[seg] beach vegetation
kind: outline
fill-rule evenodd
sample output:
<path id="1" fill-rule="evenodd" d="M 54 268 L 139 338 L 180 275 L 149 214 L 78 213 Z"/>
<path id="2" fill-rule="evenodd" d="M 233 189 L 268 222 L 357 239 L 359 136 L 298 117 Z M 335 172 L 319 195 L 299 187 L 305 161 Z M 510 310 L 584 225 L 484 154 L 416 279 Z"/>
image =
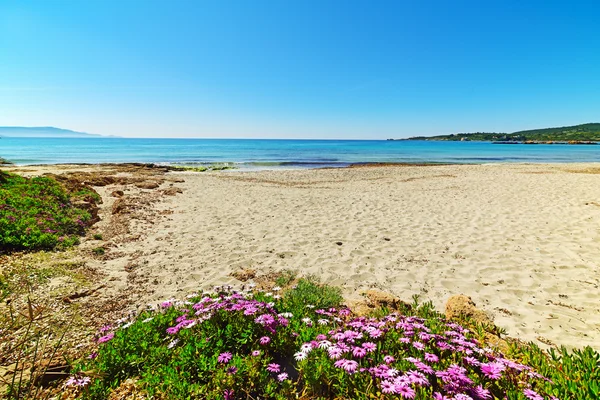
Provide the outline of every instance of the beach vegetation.
<path id="1" fill-rule="evenodd" d="M 96 240 L 101 240 L 103 239 L 103 235 L 100 233 L 97 233 L 93 234 L 93 239 Z"/>
<path id="2" fill-rule="evenodd" d="M 106 251 L 104 247 L 97 247 L 92 249 L 92 253 L 95 255 L 100 256 L 104 255 Z"/>
<path id="3" fill-rule="evenodd" d="M 296 280 L 297 276 L 298 275 L 296 271 L 291 269 L 284 269 L 277 274 L 274 281 L 276 286 L 285 287 L 289 286 Z"/>
<path id="4" fill-rule="evenodd" d="M 320 284 L 313 279 L 299 279 L 288 288 L 274 287 L 258 291 L 252 284 L 237 292 L 230 287 L 217 287 L 214 292 L 193 294 L 182 300 L 169 299 L 138 314 L 100 329 L 95 339 L 96 346 L 88 358 L 73 365 L 72 376 L 65 382 L 65 390 L 83 399 L 103 399 L 126 382 L 134 382 L 138 394 L 151 398 L 272 399 L 302 398 L 307 399 L 483 399 L 596 399 L 599 357 L 593 350 L 546 352 L 534 346 L 515 342 L 508 355 L 494 350 L 463 325 L 447 320 L 428 303 L 420 304 L 417 298 L 401 312 L 379 312 L 379 316 L 357 316 L 344 306 L 338 290 Z"/>
<path id="5" fill-rule="evenodd" d="M 27 178 L 14 174 L 2 172 L 0 178 L 0 249 L 9 251 L 42 249 L 65 248 L 78 244 L 80 236 L 84 235 L 86 227 L 92 222 L 92 216 L 87 206 L 92 203 L 100 200 L 98 195 L 91 188 L 80 188 L 75 192 L 70 192 L 55 180 L 49 177 L 39 177 Z"/>

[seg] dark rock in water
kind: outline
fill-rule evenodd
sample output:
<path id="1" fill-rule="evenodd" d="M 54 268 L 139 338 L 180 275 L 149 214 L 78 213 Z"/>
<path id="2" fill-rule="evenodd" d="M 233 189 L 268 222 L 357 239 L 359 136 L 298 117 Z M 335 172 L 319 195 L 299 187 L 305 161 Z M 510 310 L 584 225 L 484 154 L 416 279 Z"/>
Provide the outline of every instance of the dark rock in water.
<path id="1" fill-rule="evenodd" d="M 343 245 L 343 242 L 339 241 L 335 243 L 339 246 Z"/>

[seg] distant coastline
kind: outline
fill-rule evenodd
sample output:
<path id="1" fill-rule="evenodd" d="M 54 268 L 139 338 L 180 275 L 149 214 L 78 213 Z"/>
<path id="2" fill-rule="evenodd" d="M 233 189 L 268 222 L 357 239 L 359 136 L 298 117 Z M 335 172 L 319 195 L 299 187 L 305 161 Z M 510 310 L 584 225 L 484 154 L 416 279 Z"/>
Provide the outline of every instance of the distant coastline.
<path id="1" fill-rule="evenodd" d="M 53 127 L 14 127 L 0 127 L 0 138 L 4 137 L 27 138 L 101 138 L 106 136 L 81 132 L 65 129 Z"/>
<path id="2" fill-rule="evenodd" d="M 429 136 L 418 136 L 405 139 L 387 139 L 390 140 L 414 140 L 437 141 L 471 141 L 492 142 L 498 144 L 560 144 L 583 145 L 594 145 L 600 143 L 600 123 L 588 123 L 579 125 L 519 131 L 511 133 L 485 132 L 461 133 L 445 135 Z"/>

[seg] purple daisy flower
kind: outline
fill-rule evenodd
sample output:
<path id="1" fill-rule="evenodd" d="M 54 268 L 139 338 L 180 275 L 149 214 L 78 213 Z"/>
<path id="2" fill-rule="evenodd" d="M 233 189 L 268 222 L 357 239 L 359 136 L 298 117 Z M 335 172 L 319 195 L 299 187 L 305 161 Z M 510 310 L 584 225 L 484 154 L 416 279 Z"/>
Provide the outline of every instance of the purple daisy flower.
<path id="1" fill-rule="evenodd" d="M 267 371 L 274 373 L 279 373 L 280 371 L 280 365 L 275 363 L 270 363 L 272 364 L 268 364 L 267 368 L 266 366 Z"/>
<path id="2" fill-rule="evenodd" d="M 267 345 L 271 340 L 268 336 L 264 336 L 259 339 L 259 343 L 262 345 Z"/>
<path id="3" fill-rule="evenodd" d="M 355 357 L 362 358 L 366 355 L 367 351 L 363 348 L 359 347 L 354 347 L 352 353 Z"/>
<path id="4" fill-rule="evenodd" d="M 395 393 L 396 391 L 395 385 L 392 382 L 385 380 L 381 382 L 381 389 L 382 393 L 387 394 L 391 393 Z"/>
<path id="5" fill-rule="evenodd" d="M 408 399 L 412 399 L 414 398 L 416 394 L 414 390 L 411 387 L 407 386 L 402 386 L 398 385 L 394 388 L 396 389 L 396 393 L 400 395 L 402 397 Z"/>
<path id="6" fill-rule="evenodd" d="M 227 374 L 231 375 L 235 374 L 238 370 L 238 368 L 234 366 L 232 366 L 227 369 Z"/>
<path id="7" fill-rule="evenodd" d="M 480 368 L 482 372 L 487 378 L 496 380 L 502 377 L 502 373 L 505 369 L 504 365 L 496 362 L 492 362 L 487 364 L 482 364 L 481 363 Z"/>
<path id="8" fill-rule="evenodd" d="M 376 350 L 377 348 L 377 347 L 374 343 L 370 342 L 366 342 L 362 344 L 362 347 L 368 352 L 372 352 Z"/>
<path id="9" fill-rule="evenodd" d="M 170 335 L 172 335 L 177 334 L 177 333 L 179 330 L 180 329 L 176 326 L 172 327 L 170 327 L 166 329 L 166 333 Z"/>
<path id="10" fill-rule="evenodd" d="M 288 374 L 284 372 L 279 374 L 278 373 L 277 378 L 279 382 L 283 382 L 284 380 L 288 379 Z"/>
<path id="11" fill-rule="evenodd" d="M 358 367 L 358 363 L 356 361 L 352 360 L 346 360 L 346 362 L 342 368 L 350 374 L 351 374 L 355 373 Z"/>
<path id="12" fill-rule="evenodd" d="M 114 337 L 114 333 L 110 333 L 104 336 L 99 338 L 97 342 L 100 344 L 101 343 L 105 343 L 113 339 Z"/>
<path id="13" fill-rule="evenodd" d="M 337 359 L 341 356 L 342 352 L 342 351 L 339 347 L 333 346 L 328 349 L 329 358 L 332 359 Z"/>
<path id="14" fill-rule="evenodd" d="M 413 342 L 412 344 L 414 348 L 418 349 L 419 350 L 423 350 L 425 349 L 425 345 L 423 343 L 419 342 Z"/>
<path id="15" fill-rule="evenodd" d="M 222 353 L 218 356 L 217 361 L 220 363 L 228 363 L 232 358 L 232 353 L 228 352 L 223 352 L 225 353 Z"/>

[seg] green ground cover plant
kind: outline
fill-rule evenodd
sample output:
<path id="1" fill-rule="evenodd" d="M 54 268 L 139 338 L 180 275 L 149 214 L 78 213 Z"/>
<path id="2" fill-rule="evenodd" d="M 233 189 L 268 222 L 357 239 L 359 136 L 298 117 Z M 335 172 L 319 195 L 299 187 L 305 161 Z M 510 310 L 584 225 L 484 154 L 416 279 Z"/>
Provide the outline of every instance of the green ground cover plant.
<path id="1" fill-rule="evenodd" d="M 79 243 L 79 237 L 85 234 L 85 229 L 91 220 L 90 212 L 84 208 L 78 208 L 74 204 L 83 199 L 94 201 L 100 200 L 97 194 L 87 187 L 79 188 L 76 192 L 70 193 L 59 183 L 48 177 L 41 177 L 27 178 L 4 172 L 0 172 L 0 250 L 24 250 L 66 248 Z"/>
<path id="2" fill-rule="evenodd" d="M 320 285 L 313 279 L 298 279 L 291 288 L 274 287 L 267 291 L 257 290 L 251 286 L 235 292 L 229 287 L 218 287 L 215 292 L 190 295 L 184 301 L 168 300 L 137 315 L 102 328 L 96 337 L 97 349 L 88 359 L 73 366 L 74 373 L 65 385 L 71 392 L 84 399 L 106 399 L 110 392 L 128 379 L 134 379 L 146 395 L 152 398 L 228 399 L 453 399 L 458 400 L 481 399 L 597 399 L 598 353 L 590 349 L 579 352 L 546 353 L 532 345 L 515 344 L 508 355 L 491 349 L 476 334 L 458 323 L 447 321 L 429 303 L 413 305 L 394 313 L 377 310 L 377 317 L 359 317 L 343 306 L 338 289 Z"/>

